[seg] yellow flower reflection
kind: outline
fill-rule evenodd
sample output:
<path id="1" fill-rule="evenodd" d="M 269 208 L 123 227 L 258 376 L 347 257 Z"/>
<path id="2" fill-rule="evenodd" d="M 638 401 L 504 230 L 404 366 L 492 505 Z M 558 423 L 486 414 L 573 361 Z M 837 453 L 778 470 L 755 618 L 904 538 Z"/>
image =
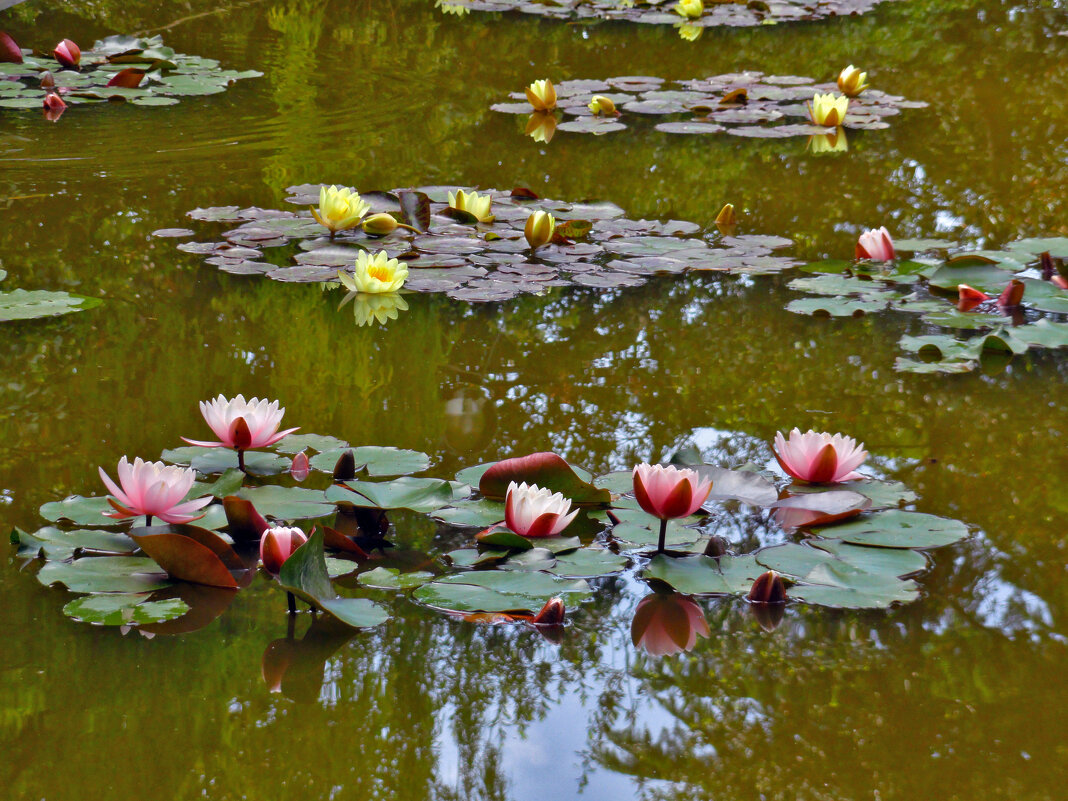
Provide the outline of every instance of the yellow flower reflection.
<path id="1" fill-rule="evenodd" d="M 338 276 L 343 286 L 351 292 L 359 292 L 371 294 L 391 293 L 401 288 L 408 277 L 408 269 L 406 264 L 395 259 L 391 259 L 385 251 L 380 251 L 372 256 L 366 251 L 360 251 L 352 275 L 343 270 L 339 271 Z"/>
<path id="2" fill-rule="evenodd" d="M 542 143 L 549 143 L 553 137 L 558 123 L 555 115 L 550 112 L 534 112 L 529 116 L 525 130 L 525 133 L 537 142 Z"/>
<path id="3" fill-rule="evenodd" d="M 347 304 L 351 302 L 356 325 L 361 327 L 375 324 L 384 325 L 391 320 L 396 320 L 401 312 L 409 310 L 409 306 L 403 296 L 394 292 L 375 294 L 370 294 L 350 291 L 342 300 L 338 308 L 339 310 Z"/>
<path id="4" fill-rule="evenodd" d="M 704 27 L 688 23 L 683 23 L 677 27 L 681 39 L 688 41 L 695 41 L 703 35 Z"/>
<path id="5" fill-rule="evenodd" d="M 832 93 L 824 94 L 816 93 L 808 107 L 811 120 L 814 124 L 829 127 L 840 126 L 848 110 L 849 100 L 846 96 L 837 96 Z"/>
<path id="6" fill-rule="evenodd" d="M 844 152 L 848 152 L 848 139 L 845 131 L 840 125 L 833 133 L 813 135 L 809 137 L 808 144 L 808 148 L 812 153 L 818 154 Z"/>

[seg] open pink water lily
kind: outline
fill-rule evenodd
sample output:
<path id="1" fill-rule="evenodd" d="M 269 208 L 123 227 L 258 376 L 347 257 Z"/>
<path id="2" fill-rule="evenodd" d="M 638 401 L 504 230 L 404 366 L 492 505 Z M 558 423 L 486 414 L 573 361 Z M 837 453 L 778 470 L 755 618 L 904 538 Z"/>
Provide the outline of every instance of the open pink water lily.
<path id="1" fill-rule="evenodd" d="M 307 541 L 307 537 L 300 529 L 292 527 L 272 527 L 263 532 L 260 543 L 260 558 L 266 570 L 273 575 L 277 575 L 285 562 L 297 549 Z"/>
<path id="2" fill-rule="evenodd" d="M 643 510 L 662 520 L 686 517 L 696 512 L 706 500 L 713 484 L 707 479 L 702 480 L 699 474 L 691 469 L 642 463 L 633 468 L 633 477 L 635 497 Z"/>
<path id="3" fill-rule="evenodd" d="M 194 469 L 166 465 L 162 462 L 146 462 L 136 457 L 132 466 L 124 455 L 118 463 L 117 472 L 121 488 L 114 483 L 102 468 L 98 468 L 100 476 L 111 495 L 108 500 L 115 511 L 104 513 L 111 518 L 122 519 L 144 515 L 158 518 L 166 523 L 183 524 L 198 519 L 204 515 L 195 513 L 213 500 L 210 496 L 182 502 L 194 483 L 196 473 Z"/>
<path id="4" fill-rule="evenodd" d="M 199 441 L 186 438 L 181 438 L 190 444 L 206 447 L 226 447 L 240 451 L 266 447 L 273 445 L 299 428 L 293 428 L 279 432 L 278 428 L 285 412 L 285 408 L 279 408 L 279 402 L 253 398 L 247 401 L 241 394 L 228 400 L 221 394 L 213 400 L 200 402 L 200 409 L 205 420 L 214 433 L 221 439 L 217 442 Z"/>
<path id="5" fill-rule="evenodd" d="M 695 647 L 698 637 L 709 637 L 710 630 L 702 609 L 692 598 L 678 593 L 655 593 L 642 599 L 637 606 L 631 629 L 632 642 L 637 647 L 657 656 L 670 655 L 691 650 Z"/>
<path id="6" fill-rule="evenodd" d="M 858 446 L 853 438 L 837 433 L 833 435 L 825 432 L 817 433 L 811 430 L 803 434 L 795 427 L 786 439 L 781 432 L 777 432 L 774 446 L 776 458 L 784 471 L 793 478 L 812 483 L 834 483 L 863 478 L 855 469 L 863 463 L 868 454 L 863 448 L 863 442 Z"/>
<path id="7" fill-rule="evenodd" d="M 531 538 L 539 538 L 556 536 L 567 527 L 578 514 L 577 509 L 569 513 L 571 502 L 560 493 L 553 493 L 534 484 L 529 485 L 512 481 L 508 486 L 505 503 L 505 522 L 508 528 L 518 535 Z"/>
<path id="8" fill-rule="evenodd" d="M 855 248 L 855 258 L 876 261 L 889 261 L 895 259 L 895 251 L 892 239 L 884 226 L 877 229 L 873 229 L 861 234 Z"/>

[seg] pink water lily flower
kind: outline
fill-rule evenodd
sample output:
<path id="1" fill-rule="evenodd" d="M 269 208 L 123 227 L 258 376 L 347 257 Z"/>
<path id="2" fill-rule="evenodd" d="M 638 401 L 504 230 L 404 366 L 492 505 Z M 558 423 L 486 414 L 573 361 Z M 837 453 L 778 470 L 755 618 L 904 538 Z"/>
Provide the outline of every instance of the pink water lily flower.
<path id="1" fill-rule="evenodd" d="M 556 536 L 567 527 L 578 514 L 578 510 L 570 511 L 572 502 L 560 493 L 553 493 L 534 484 L 529 485 L 512 481 L 508 486 L 505 503 L 505 522 L 508 528 L 518 535 L 531 538 L 539 538 Z"/>
<path id="2" fill-rule="evenodd" d="M 777 432 L 774 446 L 776 458 L 784 471 L 793 478 L 810 483 L 835 483 L 864 478 L 854 470 L 863 463 L 868 454 L 863 448 L 863 442 L 858 446 L 853 438 L 837 433 L 833 435 L 825 432 L 817 433 L 811 430 L 803 434 L 795 427 L 786 439 L 781 432 Z"/>
<path id="3" fill-rule="evenodd" d="M 253 398 L 248 401 L 240 394 L 229 400 L 220 394 L 215 400 L 200 402 L 200 409 L 205 420 L 220 441 L 215 442 L 191 440 L 183 436 L 183 440 L 191 444 L 206 447 L 228 447 L 239 451 L 267 447 L 276 443 L 299 428 L 293 428 L 279 432 L 278 428 L 286 410 L 279 407 L 279 402 Z"/>
<path id="4" fill-rule="evenodd" d="M 53 54 L 57 61 L 65 67 L 76 67 L 80 63 L 81 53 L 79 46 L 70 39 L 63 39 L 54 49 Z"/>
<path id="5" fill-rule="evenodd" d="M 884 226 L 877 229 L 873 229 L 861 234 L 855 248 L 855 258 L 876 261 L 892 261 L 895 257 L 895 251 L 892 239 Z"/>
<path id="6" fill-rule="evenodd" d="M 287 527 L 272 527 L 263 532 L 260 543 L 260 558 L 266 570 L 273 575 L 277 575 L 285 562 L 297 549 L 307 541 L 307 536 L 299 528 Z"/>
<path id="7" fill-rule="evenodd" d="M 104 513 L 109 517 L 122 519 L 146 515 L 149 525 L 153 516 L 167 523 L 182 524 L 201 518 L 196 512 L 212 501 L 210 496 L 182 502 L 194 483 L 196 473 L 194 469 L 166 465 L 162 462 L 146 462 L 136 457 L 132 466 L 124 455 L 118 463 L 117 472 L 121 488 L 114 483 L 102 468 L 98 468 L 100 476 L 111 495 L 108 500 L 115 511 Z"/>
<path id="8" fill-rule="evenodd" d="M 655 593 L 642 599 L 637 606 L 631 629 L 632 643 L 654 656 L 672 655 L 684 651 L 688 652 L 695 647 L 698 637 L 709 637 L 710 630 L 702 609 L 692 598 L 678 593 Z"/>
<path id="9" fill-rule="evenodd" d="M 713 484 L 707 479 L 702 480 L 697 472 L 688 468 L 681 469 L 674 466 L 651 465 L 644 463 L 633 468 L 633 477 L 635 497 L 643 510 L 662 520 L 686 517 L 696 512 L 706 500 Z"/>

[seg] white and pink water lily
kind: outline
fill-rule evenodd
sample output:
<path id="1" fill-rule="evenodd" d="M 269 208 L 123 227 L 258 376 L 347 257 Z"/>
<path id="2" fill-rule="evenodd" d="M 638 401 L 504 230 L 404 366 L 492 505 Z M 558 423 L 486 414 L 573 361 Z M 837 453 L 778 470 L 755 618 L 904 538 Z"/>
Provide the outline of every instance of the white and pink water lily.
<path id="1" fill-rule="evenodd" d="M 572 502 L 560 493 L 552 493 L 548 488 L 539 488 L 536 484 L 517 483 L 513 481 L 508 486 L 505 503 L 505 523 L 510 530 L 521 536 L 532 538 L 539 538 L 556 536 L 566 528 L 578 514 L 578 510 L 570 511 Z"/>
<path id="2" fill-rule="evenodd" d="M 120 486 L 115 484 L 102 468 L 98 468 L 100 476 L 110 494 L 108 501 L 115 511 L 104 513 L 109 517 L 123 519 L 141 516 L 156 517 L 167 523 L 182 524 L 198 519 L 204 515 L 196 513 L 213 500 L 208 496 L 183 502 L 193 485 L 196 475 L 194 469 L 166 465 L 162 462 L 146 462 L 136 457 L 132 466 L 124 455 L 117 464 L 117 473 Z"/>
<path id="3" fill-rule="evenodd" d="M 260 558 L 266 570 L 273 575 L 277 575 L 285 562 L 297 549 L 307 541 L 307 537 L 300 528 L 280 526 L 269 528 L 262 534 L 260 544 Z"/>
<path id="4" fill-rule="evenodd" d="M 895 250 L 893 242 L 887 229 L 884 225 L 878 229 L 872 229 L 861 234 L 855 248 L 855 258 L 860 259 L 866 259 L 874 261 L 892 261 L 895 257 Z"/>
<path id="5" fill-rule="evenodd" d="M 863 478 L 862 474 L 854 472 L 864 461 L 868 454 L 852 437 L 824 432 L 818 433 L 810 430 L 803 434 L 795 427 L 786 439 L 781 432 L 777 432 L 774 446 L 776 458 L 783 470 L 793 478 L 810 483 L 835 483 Z"/>
<path id="6" fill-rule="evenodd" d="M 294 428 L 281 431 L 277 430 L 285 413 L 285 408 L 280 408 L 278 401 L 254 398 L 247 401 L 241 393 L 231 400 L 220 394 L 216 399 L 199 403 L 203 417 L 220 441 L 199 441 L 182 437 L 189 444 L 205 447 L 225 447 L 241 451 L 271 446 L 299 428 Z"/>
<path id="7" fill-rule="evenodd" d="M 697 511 L 708 497 L 712 485 L 710 480 L 701 478 L 697 472 L 691 469 L 672 466 L 652 465 L 644 463 L 633 468 L 633 477 L 635 497 L 643 510 L 662 520 L 686 517 Z"/>

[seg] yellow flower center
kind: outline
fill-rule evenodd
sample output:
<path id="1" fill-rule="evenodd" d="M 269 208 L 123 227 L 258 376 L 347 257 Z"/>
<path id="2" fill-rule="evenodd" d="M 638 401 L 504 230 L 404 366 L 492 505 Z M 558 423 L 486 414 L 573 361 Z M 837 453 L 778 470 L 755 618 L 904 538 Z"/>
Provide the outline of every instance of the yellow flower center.
<path id="1" fill-rule="evenodd" d="M 373 278 L 384 283 L 392 281 L 392 272 L 385 266 L 373 266 L 368 271 L 368 275 Z"/>

